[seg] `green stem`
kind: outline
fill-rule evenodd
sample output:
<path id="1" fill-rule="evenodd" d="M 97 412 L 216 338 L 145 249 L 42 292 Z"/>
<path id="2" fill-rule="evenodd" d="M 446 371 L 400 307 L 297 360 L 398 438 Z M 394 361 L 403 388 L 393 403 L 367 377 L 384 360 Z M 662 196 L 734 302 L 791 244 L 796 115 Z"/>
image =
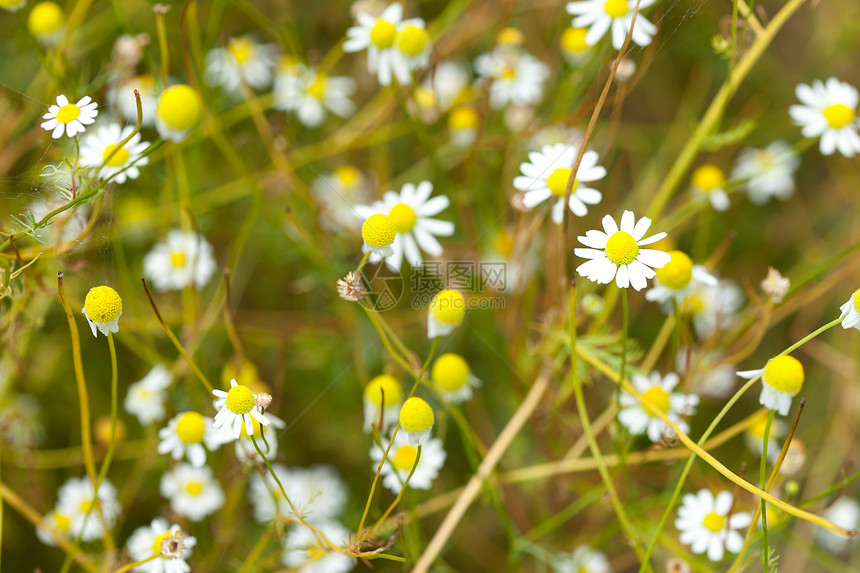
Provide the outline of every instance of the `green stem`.
<path id="1" fill-rule="evenodd" d="M 763 436 L 763 446 L 760 465 L 760 488 L 766 490 L 766 473 L 769 436 L 775 415 L 775 411 L 770 409 L 766 422 L 765 430 Z M 764 563 L 764 573 L 768 573 L 769 569 L 768 527 L 767 524 L 767 502 L 763 497 L 761 500 L 761 519 L 762 525 L 763 547 L 762 559 Z"/>

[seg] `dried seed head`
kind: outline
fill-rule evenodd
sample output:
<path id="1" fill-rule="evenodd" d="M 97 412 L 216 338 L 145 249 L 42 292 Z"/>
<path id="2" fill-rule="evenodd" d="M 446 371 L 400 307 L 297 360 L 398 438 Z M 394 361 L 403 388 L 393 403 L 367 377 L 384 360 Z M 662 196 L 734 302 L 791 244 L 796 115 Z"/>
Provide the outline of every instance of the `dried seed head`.
<path id="1" fill-rule="evenodd" d="M 182 557 L 186 549 L 186 546 L 181 531 L 176 531 L 162 541 L 161 548 L 161 556 L 166 559 L 178 559 Z"/>
<path id="2" fill-rule="evenodd" d="M 344 278 L 337 280 L 337 290 L 338 294 L 342 299 L 353 302 L 357 302 L 365 298 L 367 292 L 361 280 L 361 275 L 357 272 L 351 270 Z"/>
<path id="3" fill-rule="evenodd" d="M 271 403 L 273 399 L 272 395 L 262 392 L 255 395 L 255 406 L 263 410 L 267 408 Z"/>
<path id="4" fill-rule="evenodd" d="M 781 303 L 790 286 L 790 281 L 781 275 L 776 269 L 769 267 L 767 277 L 761 283 L 761 290 L 770 297 L 771 302 L 776 304 Z"/>

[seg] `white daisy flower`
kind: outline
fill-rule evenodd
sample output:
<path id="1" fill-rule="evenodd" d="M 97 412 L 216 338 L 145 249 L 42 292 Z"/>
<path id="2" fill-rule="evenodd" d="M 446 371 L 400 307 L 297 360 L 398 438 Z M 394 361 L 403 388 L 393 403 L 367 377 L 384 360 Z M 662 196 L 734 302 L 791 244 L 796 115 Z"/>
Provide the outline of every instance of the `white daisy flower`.
<path id="1" fill-rule="evenodd" d="M 412 72 L 417 69 L 429 67 L 429 58 L 431 47 L 429 36 L 425 28 L 425 21 L 419 17 L 401 21 L 397 28 L 397 32 L 394 44 L 395 48 L 392 60 L 392 68 L 395 76 L 400 84 L 409 85 L 412 81 Z"/>
<path id="2" fill-rule="evenodd" d="M 586 43 L 586 37 L 588 32 L 588 28 L 580 28 L 569 26 L 563 32 L 560 39 L 560 45 L 562 53 L 568 65 L 577 66 L 582 64 L 589 59 L 593 51 L 592 46 Z"/>
<path id="3" fill-rule="evenodd" d="M 399 193 L 392 191 L 385 192 L 382 199 L 369 206 L 356 204 L 355 211 L 362 217 L 367 219 L 376 214 L 386 214 L 396 233 L 391 245 L 392 254 L 384 256 L 387 266 L 398 273 L 404 258 L 411 267 L 419 267 L 423 261 L 421 250 L 434 257 L 442 256 L 443 248 L 435 237 L 440 236 L 451 236 L 454 232 L 454 224 L 448 221 L 432 218 L 450 205 L 448 197 L 441 195 L 430 198 L 434 185 L 428 181 L 422 181 L 416 185 L 406 182 Z M 376 251 L 370 255 L 370 262 L 377 262 L 384 257 Z"/>
<path id="4" fill-rule="evenodd" d="M 715 210 L 719 212 L 726 211 L 730 205 L 730 201 L 725 189 L 726 183 L 726 178 L 724 173 L 719 167 L 710 164 L 706 164 L 697 168 L 693 173 L 691 179 L 691 190 L 694 197 L 702 200 L 707 199 Z"/>
<path id="5" fill-rule="evenodd" d="M 97 330 L 107 337 L 109 333 L 118 333 L 118 321 L 122 313 L 122 300 L 116 291 L 110 287 L 103 285 L 89 289 L 82 312 L 85 316 L 95 337 L 97 337 Z"/>
<path id="6" fill-rule="evenodd" d="M 70 541 L 73 539 L 72 524 L 71 520 L 72 514 L 63 512 L 57 509 L 49 511 L 42 519 L 43 526 L 36 527 L 36 534 L 38 539 L 44 544 L 53 547 L 58 545 L 55 536 Z M 95 515 L 94 519 L 99 519 Z"/>
<path id="7" fill-rule="evenodd" d="M 134 130 L 133 126 L 121 127 L 117 122 L 106 125 L 102 125 L 93 133 L 87 135 L 82 139 L 80 147 L 80 164 L 85 167 L 100 168 L 97 175 L 102 179 L 107 179 L 113 177 L 112 182 L 122 184 L 128 179 L 137 179 L 140 173 L 138 167 L 149 163 L 149 157 L 140 155 L 150 146 L 149 142 L 141 141 L 141 136 L 137 132 L 122 148 L 118 147 Z"/>
<path id="8" fill-rule="evenodd" d="M 454 404 L 460 403 L 472 399 L 472 387 L 480 387 L 481 381 L 472 374 L 468 364 L 460 355 L 452 353 L 445 353 L 438 357 L 431 368 L 431 380 L 443 399 L 449 403 Z"/>
<path id="9" fill-rule="evenodd" d="M 395 2 L 386 7 L 380 16 L 375 16 L 363 11 L 356 14 L 357 26 L 350 27 L 346 33 L 348 39 L 343 45 L 343 50 L 348 53 L 367 50 L 367 62 L 369 73 L 377 75 L 380 85 L 390 86 L 395 67 L 394 60 L 401 57 L 395 44 L 397 40 L 399 26 L 403 16 L 403 9 L 400 3 Z"/>
<path id="10" fill-rule="evenodd" d="M 204 466 L 206 459 L 206 449 L 213 451 L 219 448 L 224 442 L 224 433 L 215 431 L 212 419 L 195 412 L 191 411 L 179 414 L 170 420 L 167 425 L 159 430 L 158 435 L 160 442 L 157 448 L 158 454 L 165 454 L 170 453 L 172 458 L 177 461 L 186 456 L 193 467 L 198 468 Z"/>
<path id="11" fill-rule="evenodd" d="M 682 504 L 679 508 L 675 526 L 680 533 L 680 542 L 686 545 L 691 545 L 692 552 L 696 554 L 706 553 L 710 561 L 721 561 L 725 549 L 736 554 L 743 545 L 743 536 L 736 530 L 747 527 L 752 523 L 751 513 L 734 513 L 727 518 L 729 512 L 732 508 L 732 494 L 728 491 L 721 491 L 715 497 L 709 489 L 702 489 L 696 494 L 689 493 L 684 495 Z"/>
<path id="12" fill-rule="evenodd" d="M 211 468 L 207 466 L 196 468 L 188 464 L 183 463 L 175 466 L 173 470 L 163 474 L 160 483 L 160 492 L 162 496 L 168 499 L 172 510 L 194 522 L 199 521 L 222 507 L 225 499 L 221 486 L 213 476 Z"/>
<path id="13" fill-rule="evenodd" d="M 788 415 L 792 399 L 802 388 L 804 381 L 804 372 L 802 364 L 796 359 L 788 355 L 779 355 L 769 360 L 763 369 L 744 371 L 738 371 L 737 375 L 746 379 L 751 379 L 761 375 L 762 389 L 759 400 L 764 407 L 777 411 L 781 415 Z"/>
<path id="14" fill-rule="evenodd" d="M 173 382 L 173 377 L 170 371 L 163 365 L 159 364 L 153 367 L 142 380 L 130 384 L 124 402 L 124 406 L 127 412 L 137 417 L 141 425 L 145 426 L 153 422 L 163 420 L 166 414 L 164 403 L 167 397 L 166 389 Z"/>
<path id="15" fill-rule="evenodd" d="M 196 544 L 196 537 L 183 535 L 180 526 L 176 524 L 169 525 L 169 522 L 165 519 L 158 517 L 153 519 L 150 525 L 139 527 L 131 535 L 126 544 L 130 560 L 141 561 L 148 559 L 154 554 L 159 555 L 156 559 L 152 559 L 134 567 L 131 571 L 141 573 L 188 573 L 192 570 L 185 560 L 190 558 L 193 548 Z M 169 558 L 165 556 L 162 547 L 163 542 L 181 537 L 181 550 L 177 548 L 175 557 Z M 172 553 L 167 548 L 166 553 Z"/>
<path id="16" fill-rule="evenodd" d="M 180 290 L 192 284 L 198 288 L 205 286 L 213 274 L 216 268 L 213 249 L 209 242 L 200 234 L 175 229 L 168 232 L 164 242 L 158 244 L 143 258 L 143 270 L 146 277 L 157 291 Z"/>
<path id="17" fill-rule="evenodd" d="M 308 468 L 288 468 L 282 464 L 275 463 L 272 467 L 296 510 L 302 518 L 312 524 L 321 524 L 337 518 L 342 512 L 345 506 L 347 497 L 347 487 L 333 466 L 322 465 L 312 466 Z M 249 494 L 253 507 L 255 520 L 262 523 L 268 522 L 280 515 L 293 519 L 297 518 L 271 474 L 267 474 L 265 480 L 259 473 L 255 472 L 250 475 Z"/>
<path id="18" fill-rule="evenodd" d="M 856 328 L 860 332 L 860 289 L 857 289 L 849 300 L 840 307 L 842 321 L 841 324 L 843 329 Z"/>
<path id="19" fill-rule="evenodd" d="M 156 82 L 152 75 L 142 74 L 129 78 L 122 78 L 112 84 L 107 94 L 107 102 L 123 119 L 134 124 L 137 120 L 137 106 L 134 91 L 137 90 L 140 95 L 141 101 L 142 121 L 141 125 L 145 127 L 152 127 L 155 123 L 155 118 L 158 98 L 156 96 Z"/>
<path id="20" fill-rule="evenodd" d="M 857 116 L 857 108 L 860 95 L 855 87 L 832 77 L 823 82 L 818 80 L 813 81 L 812 85 L 800 84 L 796 87 L 795 94 L 803 105 L 792 105 L 789 109 L 789 114 L 796 125 L 802 126 L 803 137 L 820 137 L 820 152 L 824 155 L 830 155 L 837 150 L 846 157 L 851 157 L 860 150 L 860 136 L 857 131 L 860 126 Z"/>
<path id="21" fill-rule="evenodd" d="M 454 331 L 462 322 L 465 316 L 466 302 L 462 294 L 456 290 L 446 289 L 434 295 L 430 302 L 428 310 L 428 338 L 432 339 L 440 336 L 444 336 Z"/>
<path id="22" fill-rule="evenodd" d="M 608 558 L 601 551 L 584 546 L 579 546 L 573 551 L 572 555 L 566 555 L 562 556 L 557 560 L 554 570 L 558 573 L 610 573 L 611 570 Z"/>
<path id="23" fill-rule="evenodd" d="M 516 106 L 531 106 L 541 102 L 543 95 L 543 84 L 550 75 L 549 67 L 527 52 L 498 46 L 492 52 L 478 56 L 473 64 L 480 77 L 479 83 L 491 82 L 489 98 L 490 107 L 495 110 L 500 110 L 509 104 Z"/>
<path id="24" fill-rule="evenodd" d="M 322 542 L 310 528 L 299 526 L 290 527 L 284 543 L 284 551 L 282 555 L 282 561 L 285 566 L 298 573 L 345 573 L 354 569 L 354 559 L 332 549 Z M 345 549 L 350 543 L 350 532 L 338 522 L 332 521 L 317 526 L 320 532 L 332 543 Z"/>
<path id="25" fill-rule="evenodd" d="M 570 2 L 566 5 L 566 11 L 570 14 L 576 16 L 572 21 L 572 26 L 579 28 L 589 28 L 584 40 L 588 46 L 595 46 L 611 27 L 612 44 L 614 49 L 619 50 L 622 46 L 631 26 L 637 0 L 581 0 Z M 654 0 L 640 0 L 639 5 L 640 12 L 636 16 L 631 41 L 643 47 L 649 45 L 657 30 L 656 26 L 642 15 L 641 10 L 654 4 Z"/>
<path id="26" fill-rule="evenodd" d="M 860 527 L 860 506 L 856 500 L 849 497 L 840 497 L 825 510 L 822 517 L 838 526 L 850 530 L 854 530 Z M 829 551 L 836 554 L 847 554 L 856 543 L 857 537 L 848 538 L 823 528 L 818 528 L 817 542 Z"/>
<path id="27" fill-rule="evenodd" d="M 470 76 L 468 68 L 460 62 L 450 61 L 445 61 L 437 64 L 420 85 L 415 88 L 415 101 L 424 112 L 444 112 L 456 105 L 464 103 L 468 95 Z"/>
<path id="28" fill-rule="evenodd" d="M 657 275 L 654 269 L 662 267 L 670 261 L 670 255 L 662 250 L 642 249 L 639 247 L 657 242 L 666 236 L 665 231 L 647 238 L 643 238 L 651 224 L 649 217 L 642 217 L 637 223 L 633 211 L 624 211 L 619 228 L 612 216 L 607 215 L 602 219 L 604 231 L 592 230 L 587 231 L 585 236 L 579 236 L 578 240 L 588 248 L 577 248 L 573 251 L 577 257 L 591 259 L 577 268 L 577 273 L 599 284 L 608 284 L 614 279 L 619 288 L 631 286 L 637 291 L 647 287 L 647 280 Z"/>
<path id="29" fill-rule="evenodd" d="M 59 488 L 55 513 L 61 516 L 65 516 L 70 522 L 70 530 L 73 537 L 81 536 L 82 541 L 87 542 L 104 537 L 105 531 L 96 509 L 92 507 L 95 498 L 93 486 L 88 477 L 70 478 Z M 106 478 L 100 485 L 98 491 L 98 498 L 104 520 L 107 527 L 112 528 L 120 511 L 116 488 Z"/>
<path id="30" fill-rule="evenodd" d="M 418 448 L 409 442 L 408 438 L 399 431 L 388 454 L 388 462 L 383 464 L 381 472 L 383 486 L 396 494 L 400 492 L 410 472 L 417 461 L 414 473 L 408 484 L 408 488 L 427 490 L 431 487 L 446 459 L 446 454 L 441 440 L 437 438 L 431 438 L 422 444 L 420 458 L 418 458 Z M 377 444 L 373 444 L 369 454 L 373 462 L 372 471 L 376 471 L 385 452 Z M 383 445 L 387 447 L 388 442 L 384 440 Z"/>
<path id="31" fill-rule="evenodd" d="M 50 106 L 47 112 L 41 117 L 46 120 L 40 125 L 44 130 L 51 131 L 53 139 L 59 139 L 64 133 L 69 137 L 73 137 L 86 130 L 86 126 L 92 124 L 98 114 L 97 105 L 90 96 L 85 96 L 76 103 L 72 105 L 65 95 L 58 95 L 56 99 L 56 104 Z"/>
<path id="32" fill-rule="evenodd" d="M 481 117 L 474 108 L 466 106 L 460 106 L 453 109 L 449 115 L 447 125 L 450 134 L 451 142 L 457 147 L 464 148 L 472 146 L 477 139 L 478 131 L 481 121 Z"/>
<path id="33" fill-rule="evenodd" d="M 272 44 L 259 44 L 254 37 L 247 35 L 229 39 L 226 47 L 217 47 L 206 53 L 204 79 L 212 87 L 222 87 L 227 92 L 236 94 L 240 92 L 240 87 L 243 82 L 253 89 L 263 89 L 271 84 L 279 50 L 277 46 Z"/>
<path id="34" fill-rule="evenodd" d="M 349 77 L 335 77 L 327 76 L 313 68 L 307 68 L 299 63 L 297 73 L 278 74 L 275 78 L 273 107 L 278 110 L 295 112 L 300 122 L 306 127 L 313 128 L 321 126 L 325 119 L 327 110 L 345 119 L 355 113 L 355 105 L 350 98 L 356 88 L 355 81 Z"/>
<path id="35" fill-rule="evenodd" d="M 747 191 L 750 201 L 755 204 L 764 204 L 772 197 L 782 200 L 788 199 L 793 193 L 795 185 L 793 176 L 800 164 L 800 159 L 798 155 L 786 141 L 778 140 L 770 143 L 765 149 L 745 148 L 740 151 L 732 172 L 732 179 L 744 181 L 742 188 Z"/>
<path id="36" fill-rule="evenodd" d="M 743 438 L 748 449 L 757 456 L 762 456 L 764 435 L 766 427 L 768 415 L 763 411 L 762 415 L 758 416 L 751 426 L 744 431 Z M 780 438 L 785 435 L 786 427 L 781 421 L 775 419 L 771 425 L 768 440 L 766 459 L 771 463 L 775 462 L 781 450 Z"/>
<path id="37" fill-rule="evenodd" d="M 672 312 L 671 300 L 676 301 L 681 306 L 687 294 L 699 285 L 704 285 L 716 288 L 719 280 L 714 276 L 702 265 L 694 265 L 688 255 L 681 251 L 668 251 L 671 260 L 661 268 L 656 270 L 656 276 L 654 280 L 654 286 L 645 295 L 646 300 L 659 303 L 664 306 L 667 312 Z"/>
<path id="38" fill-rule="evenodd" d="M 370 178 L 353 165 L 342 165 L 329 174 L 321 175 L 315 178 L 311 185 L 311 194 L 320 206 L 320 222 L 324 229 L 331 232 L 344 232 L 353 233 L 359 230 L 361 225 L 353 206 L 357 203 L 365 203 L 370 197 L 372 183 Z"/>
<path id="39" fill-rule="evenodd" d="M 395 377 L 388 374 L 383 374 L 372 378 L 363 391 L 364 432 L 370 432 L 373 425 L 380 421 L 380 409 L 382 409 L 382 427 L 377 429 L 381 433 L 386 433 L 388 428 L 397 422 L 403 399 L 403 390 L 401 384 Z"/>
<path id="40" fill-rule="evenodd" d="M 281 419 L 268 412 L 266 416 L 271 423 L 267 426 L 263 426 L 254 419 L 252 423 L 255 436 L 263 436 L 256 438 L 258 446 L 268 458 L 273 459 L 277 457 L 279 446 L 277 439 L 278 431 L 286 427 L 286 423 Z M 253 466 L 264 463 L 243 426 L 239 438 L 234 444 L 234 451 L 237 458 L 242 464 Z"/>
<path id="41" fill-rule="evenodd" d="M 578 148 L 562 143 L 546 146 L 539 151 L 528 153 L 529 161 L 520 165 L 521 176 L 514 177 L 513 184 L 516 189 L 523 191 L 522 204 L 528 208 L 534 208 L 549 199 L 553 199 L 552 219 L 555 224 L 560 225 L 563 219 L 565 193 L 572 171 L 571 167 L 575 160 L 578 152 Z M 588 212 L 587 205 L 596 205 L 602 200 L 602 194 L 598 191 L 582 184 L 599 180 L 606 176 L 606 169 L 598 164 L 599 157 L 595 151 L 586 151 L 580 164 L 573 183 L 568 205 L 571 212 L 578 217 L 584 217 Z"/>
<path id="42" fill-rule="evenodd" d="M 214 405 L 218 412 L 214 419 L 214 428 L 223 428 L 231 434 L 234 440 L 238 440 L 241 434 L 243 422 L 247 434 L 253 436 L 254 432 L 253 419 L 265 426 L 271 424 L 262 412 L 262 408 L 257 406 L 258 395 L 253 392 L 247 386 L 239 385 L 233 378 L 230 390 L 226 392 L 218 389 L 211 391 L 217 398 Z"/>
<path id="43" fill-rule="evenodd" d="M 678 374 L 670 373 L 663 377 L 657 372 L 651 372 L 650 378 L 636 373 L 632 374 L 632 384 L 648 403 L 656 407 L 678 426 L 683 433 L 689 433 L 689 426 L 683 418 L 695 413 L 695 408 L 699 402 L 699 397 L 694 394 L 673 393 L 672 391 L 680 381 Z M 657 444 L 670 428 L 663 420 L 644 408 L 639 399 L 622 389 L 620 397 L 620 409 L 617 420 L 633 435 L 647 434 L 651 441 Z"/>
<path id="44" fill-rule="evenodd" d="M 719 330 L 729 328 L 736 320 L 736 314 L 743 304 L 743 295 L 741 289 L 734 281 L 727 279 L 718 279 L 717 285 L 713 286 L 703 283 L 692 283 L 689 289 L 684 294 L 679 306 L 681 313 L 692 317 L 693 325 L 698 337 L 702 339 L 706 339 Z"/>

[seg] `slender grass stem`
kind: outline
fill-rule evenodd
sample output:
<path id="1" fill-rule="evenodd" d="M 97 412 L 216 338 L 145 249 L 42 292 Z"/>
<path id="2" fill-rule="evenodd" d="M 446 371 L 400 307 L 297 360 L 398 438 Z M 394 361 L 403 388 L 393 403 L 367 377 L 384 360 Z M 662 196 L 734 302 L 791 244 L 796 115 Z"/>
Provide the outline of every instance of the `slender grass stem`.
<path id="1" fill-rule="evenodd" d="M 765 428 L 763 435 L 763 446 L 760 464 L 760 486 L 763 490 L 767 490 L 766 479 L 767 457 L 770 433 L 775 414 L 775 410 L 770 410 L 767 417 Z M 770 564 L 768 540 L 767 509 L 767 501 L 762 497 L 761 505 L 762 540 L 763 544 L 762 560 L 764 565 L 764 573 L 768 573 L 770 569 Z"/>

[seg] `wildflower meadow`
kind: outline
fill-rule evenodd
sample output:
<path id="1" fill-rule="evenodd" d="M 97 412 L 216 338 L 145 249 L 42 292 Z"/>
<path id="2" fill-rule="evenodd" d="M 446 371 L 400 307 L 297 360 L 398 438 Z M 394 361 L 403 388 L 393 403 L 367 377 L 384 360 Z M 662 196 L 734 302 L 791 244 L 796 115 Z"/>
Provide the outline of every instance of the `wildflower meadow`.
<path id="1" fill-rule="evenodd" d="M 860 4 L 855 0 L 367 0 L 325 2 L 258 0 L 0 0 L 0 571 L 13 573 L 378 572 L 679 573 L 699 572 L 860 573 L 860 120 Z"/>

